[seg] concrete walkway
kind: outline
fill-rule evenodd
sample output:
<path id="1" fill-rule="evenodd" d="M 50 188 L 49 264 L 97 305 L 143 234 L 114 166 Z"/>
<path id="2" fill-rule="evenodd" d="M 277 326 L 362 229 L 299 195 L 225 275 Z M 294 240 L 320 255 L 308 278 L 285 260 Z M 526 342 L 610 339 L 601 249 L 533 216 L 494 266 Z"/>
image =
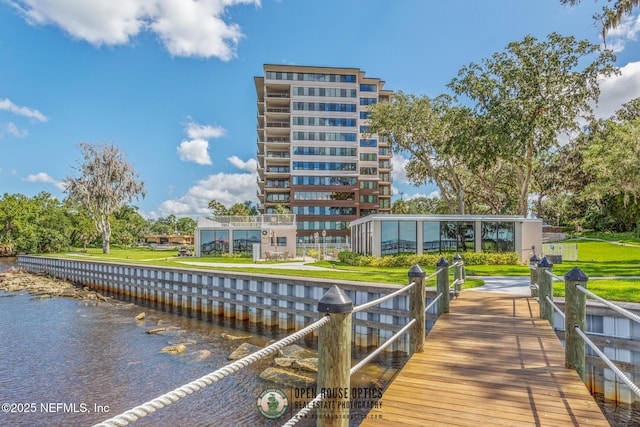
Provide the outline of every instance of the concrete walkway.
<path id="1" fill-rule="evenodd" d="M 472 291 L 508 294 L 522 296 L 531 296 L 530 283 L 530 276 L 515 276 L 511 277 L 501 276 L 467 276 L 467 277 L 486 281 L 485 285 L 476 288 L 466 289 L 465 292 Z"/>
<path id="2" fill-rule="evenodd" d="M 259 263 L 261 264 L 247 264 L 229 263 L 207 262 L 198 262 L 180 261 L 181 264 L 199 266 L 204 266 L 226 268 L 248 268 L 263 269 L 267 268 L 272 269 L 305 270 L 313 270 L 332 271 L 332 269 L 328 268 L 309 265 L 301 261 L 297 262 L 284 262 L 269 264 Z"/>

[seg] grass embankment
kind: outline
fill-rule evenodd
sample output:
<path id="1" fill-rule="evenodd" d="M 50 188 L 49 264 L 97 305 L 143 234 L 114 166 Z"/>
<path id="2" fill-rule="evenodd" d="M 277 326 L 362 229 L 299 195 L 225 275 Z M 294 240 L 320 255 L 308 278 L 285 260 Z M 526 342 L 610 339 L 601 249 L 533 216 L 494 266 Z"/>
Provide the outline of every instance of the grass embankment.
<path id="1" fill-rule="evenodd" d="M 325 268 L 311 270 L 294 267 L 286 268 L 280 267 L 276 268 L 274 264 L 287 264 L 298 263 L 302 264 L 302 260 L 272 261 L 260 261 L 255 264 L 251 258 L 221 257 L 208 257 L 196 258 L 178 257 L 176 249 L 158 250 L 134 247 L 125 249 L 112 247 L 110 253 L 105 256 L 100 248 L 90 248 L 85 252 L 78 252 L 59 254 L 49 254 L 49 256 L 119 262 L 185 268 L 185 267 L 228 271 L 239 271 L 250 273 L 317 278 L 332 280 L 342 280 L 389 284 L 408 284 L 408 268 L 398 267 L 387 268 L 351 266 L 337 261 L 320 261 L 305 264 Z M 475 279 L 469 279 L 465 284 L 465 288 L 481 286 L 483 281 Z M 435 272 L 435 267 L 422 266 L 428 275 Z M 435 286 L 435 277 L 427 282 L 427 286 Z M 236 268 L 228 264 L 239 264 Z M 223 266 L 207 264 L 227 264 Z M 250 268 L 245 264 L 254 264 Z"/>
<path id="2" fill-rule="evenodd" d="M 187 267 L 265 274 L 367 282 L 390 284 L 408 284 L 407 268 L 358 267 L 332 261 L 323 261 L 306 264 L 326 268 L 322 270 L 307 270 L 300 268 L 275 268 L 274 264 L 291 263 L 293 261 L 261 261 L 255 264 L 260 268 L 248 267 L 242 264 L 254 264 L 250 258 L 215 257 L 192 258 L 178 257 L 176 249 L 164 250 L 154 250 L 147 248 L 112 249 L 109 255 L 102 254 L 100 249 L 88 249 L 86 253 L 79 252 L 53 255 L 68 257 L 175 267 Z M 624 243 L 595 240 L 571 240 L 558 244 L 570 244 L 578 246 L 578 261 L 567 261 L 553 266 L 553 273 L 561 277 L 574 267 L 580 268 L 590 279 L 587 286 L 591 291 L 604 298 L 616 301 L 640 302 L 640 280 L 628 276 L 640 276 L 640 244 L 634 241 L 628 241 Z M 530 274 L 529 267 L 525 265 L 476 265 L 467 267 L 467 276 L 526 276 Z M 467 278 L 464 289 L 483 285 L 482 280 Z M 554 282 L 554 296 L 564 296 L 564 285 L 560 282 Z M 435 271 L 435 266 L 422 266 L 428 275 Z M 238 264 L 238 267 L 226 266 L 210 266 L 211 263 Z M 602 277 L 623 277 L 615 280 L 604 280 L 594 279 Z M 427 282 L 427 286 L 435 286 L 435 278 Z"/>

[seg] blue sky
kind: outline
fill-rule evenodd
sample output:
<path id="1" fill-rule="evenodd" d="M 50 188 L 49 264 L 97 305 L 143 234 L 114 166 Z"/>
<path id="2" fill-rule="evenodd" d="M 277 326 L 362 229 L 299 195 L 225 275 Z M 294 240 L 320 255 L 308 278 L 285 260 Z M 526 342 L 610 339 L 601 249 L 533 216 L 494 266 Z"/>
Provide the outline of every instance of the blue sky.
<path id="1" fill-rule="evenodd" d="M 214 198 L 227 205 L 248 200 L 256 202 L 256 98 L 253 77 L 263 73 L 263 63 L 355 67 L 386 82 L 385 88 L 420 95 L 436 96 L 447 91 L 446 85 L 462 66 L 488 57 L 530 34 L 542 40 L 552 31 L 602 43 L 591 16 L 600 9 L 604 1 L 584 0 L 577 6 L 562 6 L 559 0 L 467 0 L 452 2 L 424 0 L 261 0 L 114 0 L 99 2 L 87 0 L 0 0 L 0 193 L 19 193 L 31 196 L 44 191 L 63 199 L 62 180 L 75 174 L 80 142 L 116 144 L 125 154 L 147 186 L 147 198 L 134 202 L 146 217 L 208 215 L 207 202 Z M 609 46 L 615 49 L 623 75 L 603 80 L 598 114 L 606 118 L 623 103 L 640 96 L 640 20 L 638 10 L 606 38 Z M 407 185 L 403 170 L 403 158 L 394 158 L 394 198 L 431 194 L 436 187 Z"/>

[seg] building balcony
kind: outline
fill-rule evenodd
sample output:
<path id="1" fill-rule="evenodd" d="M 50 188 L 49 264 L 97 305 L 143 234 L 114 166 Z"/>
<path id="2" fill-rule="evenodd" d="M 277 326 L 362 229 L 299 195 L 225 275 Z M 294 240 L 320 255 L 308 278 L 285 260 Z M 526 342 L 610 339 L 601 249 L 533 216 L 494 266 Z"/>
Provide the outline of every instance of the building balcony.
<path id="1" fill-rule="evenodd" d="M 289 121 L 267 121 L 266 123 L 266 127 L 269 128 L 290 128 L 290 124 Z"/>
<path id="2" fill-rule="evenodd" d="M 287 99 L 291 97 L 290 96 L 289 92 L 267 92 L 266 94 L 266 98 L 278 98 L 282 99 L 283 98 Z"/>
<path id="3" fill-rule="evenodd" d="M 266 143 L 271 144 L 290 144 L 290 138 L 286 137 L 267 137 L 266 139 Z"/>
<path id="4" fill-rule="evenodd" d="M 289 114 L 290 112 L 290 108 L 286 107 L 269 107 L 266 109 L 267 113 L 284 113 Z"/>

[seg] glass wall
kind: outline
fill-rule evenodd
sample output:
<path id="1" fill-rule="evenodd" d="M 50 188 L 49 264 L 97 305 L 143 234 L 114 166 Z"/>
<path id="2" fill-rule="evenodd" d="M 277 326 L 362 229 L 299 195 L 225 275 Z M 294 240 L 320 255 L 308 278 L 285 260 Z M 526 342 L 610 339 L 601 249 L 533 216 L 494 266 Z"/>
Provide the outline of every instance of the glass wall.
<path id="1" fill-rule="evenodd" d="M 515 252 L 515 239 L 514 235 L 515 225 L 513 222 L 482 222 L 482 230 L 481 241 L 482 251 L 489 252 Z"/>
<path id="2" fill-rule="evenodd" d="M 251 256 L 254 242 L 260 244 L 260 230 L 234 230 L 233 235 L 233 253 L 242 255 Z"/>
<path id="3" fill-rule="evenodd" d="M 403 253 L 416 253 L 417 247 L 417 225 L 415 221 L 383 221 L 381 224 L 381 255 L 385 255 Z"/>
<path id="4" fill-rule="evenodd" d="M 229 254 L 229 230 L 200 230 L 201 254 L 204 255 L 212 255 Z"/>
<path id="5" fill-rule="evenodd" d="M 440 252 L 440 226 L 439 222 L 429 221 L 423 223 L 423 253 L 436 252 Z"/>

